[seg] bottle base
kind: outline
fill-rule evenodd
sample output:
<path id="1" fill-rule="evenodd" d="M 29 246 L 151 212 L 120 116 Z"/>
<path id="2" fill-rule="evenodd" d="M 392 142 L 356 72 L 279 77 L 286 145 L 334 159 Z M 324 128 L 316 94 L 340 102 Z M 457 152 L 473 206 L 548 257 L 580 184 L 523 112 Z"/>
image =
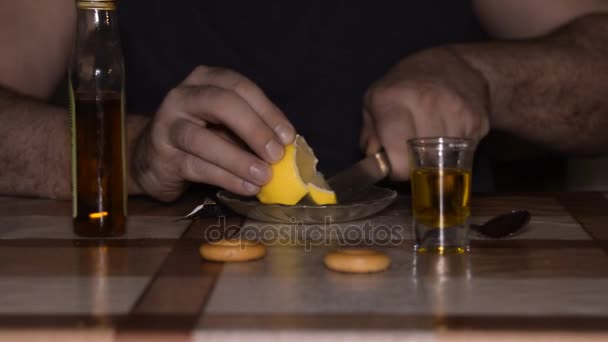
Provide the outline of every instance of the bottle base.
<path id="1" fill-rule="evenodd" d="M 125 219 L 105 220 L 95 220 L 87 218 L 83 219 L 75 218 L 73 220 L 73 231 L 77 236 L 91 238 L 101 238 L 120 237 L 125 235 L 126 233 Z"/>

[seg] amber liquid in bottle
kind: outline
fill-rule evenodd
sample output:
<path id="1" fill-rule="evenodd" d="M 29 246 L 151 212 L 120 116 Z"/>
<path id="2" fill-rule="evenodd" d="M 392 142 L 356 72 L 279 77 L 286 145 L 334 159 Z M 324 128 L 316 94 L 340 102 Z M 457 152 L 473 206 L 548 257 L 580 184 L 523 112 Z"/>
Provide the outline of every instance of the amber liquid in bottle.
<path id="1" fill-rule="evenodd" d="M 74 182 L 75 202 L 73 224 L 75 233 L 82 236 L 99 237 L 119 236 L 125 234 L 126 196 L 124 180 L 124 135 L 122 103 L 121 94 L 115 93 L 91 94 L 92 95 L 75 93 L 73 99 L 74 151 L 75 164 L 74 169 Z"/>

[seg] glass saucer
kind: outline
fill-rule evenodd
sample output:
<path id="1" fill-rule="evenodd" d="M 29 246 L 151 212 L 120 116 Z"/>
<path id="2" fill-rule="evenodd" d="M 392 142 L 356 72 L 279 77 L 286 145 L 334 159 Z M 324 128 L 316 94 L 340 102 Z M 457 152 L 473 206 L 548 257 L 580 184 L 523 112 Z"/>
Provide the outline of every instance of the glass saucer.
<path id="1" fill-rule="evenodd" d="M 293 223 L 297 222 L 308 223 L 323 223 L 331 218 L 331 222 L 344 222 L 358 220 L 376 214 L 392 204 L 397 197 L 397 192 L 393 190 L 374 186 L 362 191 L 347 202 L 334 205 L 326 205 L 320 206 L 316 205 L 300 204 L 292 206 L 275 204 L 262 204 L 254 197 L 243 197 L 221 189 L 217 194 L 218 200 L 238 214 L 243 215 L 249 218 L 260 221 L 278 223 Z"/>

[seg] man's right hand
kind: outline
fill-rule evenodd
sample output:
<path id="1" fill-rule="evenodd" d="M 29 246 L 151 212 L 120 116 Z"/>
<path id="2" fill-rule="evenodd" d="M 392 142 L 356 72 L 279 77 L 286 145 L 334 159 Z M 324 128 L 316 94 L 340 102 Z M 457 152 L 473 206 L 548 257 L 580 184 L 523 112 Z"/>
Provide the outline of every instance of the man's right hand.
<path id="1" fill-rule="evenodd" d="M 168 93 L 155 116 L 139 136 L 132 158 L 132 178 L 143 193 L 164 201 L 176 200 L 191 182 L 211 184 L 244 195 L 255 195 L 271 176 L 270 164 L 280 160 L 284 153 L 284 146 L 295 140 L 295 130 L 283 113 L 277 108 L 253 82 L 236 72 L 224 69 L 201 66 L 195 69 L 181 84 Z M 251 150 L 244 148 L 228 134 L 223 134 L 214 128 L 220 125 L 244 142 Z"/>

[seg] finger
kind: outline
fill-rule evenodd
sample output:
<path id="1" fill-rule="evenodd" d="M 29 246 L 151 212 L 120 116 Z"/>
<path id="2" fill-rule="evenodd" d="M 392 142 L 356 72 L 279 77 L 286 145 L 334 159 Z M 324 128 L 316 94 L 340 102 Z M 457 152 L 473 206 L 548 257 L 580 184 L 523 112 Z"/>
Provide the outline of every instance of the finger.
<path id="1" fill-rule="evenodd" d="M 218 87 L 233 91 L 245 100 L 262 119 L 275 133 L 281 142 L 286 145 L 294 141 L 296 133 L 294 128 L 284 114 L 265 94 L 255 83 L 244 76 L 238 73 L 228 69 L 206 67 L 202 66 L 195 69 L 185 81 L 185 84 L 196 85 L 209 85 Z"/>
<path id="2" fill-rule="evenodd" d="M 468 137 L 473 139 L 476 141 L 480 141 L 488 133 L 489 129 L 489 123 L 487 111 L 482 107 L 473 105 L 469 108 L 463 111 L 465 113 L 459 113 L 461 117 L 465 116 L 468 120 L 468 124 L 463 130 L 463 137 Z"/>
<path id="3" fill-rule="evenodd" d="M 447 116 L 444 116 L 439 119 L 443 122 L 443 126 L 445 127 L 444 131 L 445 133 L 441 135 L 435 135 L 437 136 L 454 137 L 456 138 L 461 137 L 465 137 L 466 135 L 464 126 L 458 123 L 458 121 L 454 121 L 454 120 Z"/>
<path id="4" fill-rule="evenodd" d="M 426 127 L 429 131 L 424 133 L 429 136 L 466 137 L 472 137 L 475 132 L 475 126 L 478 120 L 468 103 L 459 95 L 449 91 L 438 91 L 435 96 L 431 96 L 431 101 L 425 106 L 420 106 L 420 118 L 427 118 Z"/>
<path id="5" fill-rule="evenodd" d="M 230 143 L 243 149 L 248 149 L 247 145 L 237 136 L 232 132 L 220 125 L 216 125 L 206 124 L 206 128 L 216 135 Z"/>
<path id="6" fill-rule="evenodd" d="M 393 179 L 402 181 L 409 179 L 409 165 L 407 140 L 416 137 L 416 127 L 410 113 L 403 109 L 398 112 L 386 113 L 379 115 L 375 115 L 376 131 L 381 144 L 385 149 L 391 165 L 391 175 Z"/>
<path id="7" fill-rule="evenodd" d="M 374 134 L 370 135 L 367 145 L 364 151 L 366 156 L 369 156 L 379 152 L 382 148 L 379 137 L 374 133 Z"/>
<path id="8" fill-rule="evenodd" d="M 271 164 L 278 161 L 284 156 L 284 148 L 277 138 L 274 132 L 241 97 L 231 91 L 213 86 L 201 86 L 197 87 L 179 87 L 180 106 L 183 110 L 208 122 L 224 125 L 235 133 L 259 156 Z"/>
<path id="9" fill-rule="evenodd" d="M 375 124 L 371 115 L 367 109 L 363 109 L 363 124 L 362 131 L 360 139 L 360 144 L 361 148 L 367 156 L 378 152 L 381 148 L 380 141 L 376 133 L 376 129 Z"/>
<path id="10" fill-rule="evenodd" d="M 453 94 L 439 96 L 435 102 L 434 100 L 434 106 L 426 110 L 437 113 L 433 119 L 437 130 L 441 130 L 440 133 L 437 133 L 433 136 L 457 137 L 465 137 L 469 136 L 468 133 L 473 131 L 471 128 L 473 124 L 471 112 L 467 106 L 458 98 L 456 98 Z"/>
<path id="11" fill-rule="evenodd" d="M 186 120 L 180 120 L 172 126 L 169 133 L 171 142 L 175 147 L 187 153 L 218 166 L 251 183 L 260 186 L 265 184 L 270 180 L 271 174 L 271 170 L 269 165 L 263 161 L 233 144 L 226 141 L 205 128 L 196 125 Z"/>
<path id="12" fill-rule="evenodd" d="M 220 167 L 209 162 L 201 159 L 193 155 L 188 155 L 184 158 L 181 170 L 181 176 L 185 179 L 192 182 L 211 184 L 241 195 L 250 196 L 257 194 L 260 190 L 260 187 L 245 180 Z"/>
<path id="13" fill-rule="evenodd" d="M 450 132 L 447 130 L 461 126 L 457 123 L 447 123 L 445 119 L 446 116 L 441 113 L 437 110 L 433 108 L 426 108 L 423 106 L 411 106 L 409 109 L 409 116 L 412 120 L 412 124 L 414 128 L 416 135 L 411 138 L 420 137 L 432 137 L 449 136 Z"/>

